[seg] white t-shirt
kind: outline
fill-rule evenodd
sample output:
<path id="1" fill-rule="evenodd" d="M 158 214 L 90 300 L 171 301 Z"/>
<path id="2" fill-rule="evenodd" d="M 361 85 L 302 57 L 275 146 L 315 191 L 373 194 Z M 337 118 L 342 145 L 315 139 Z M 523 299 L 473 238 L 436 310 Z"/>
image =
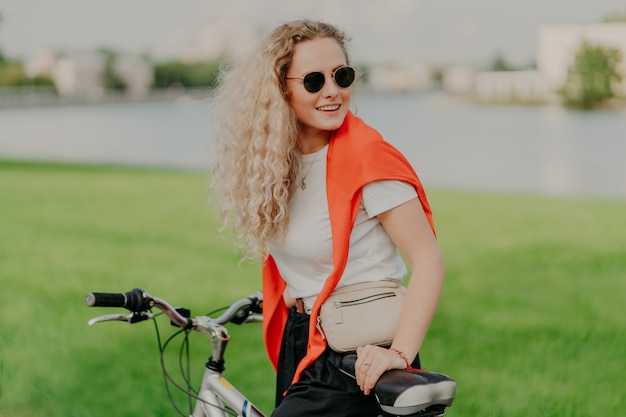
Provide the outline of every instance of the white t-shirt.
<path id="1" fill-rule="evenodd" d="M 303 298 L 307 307 L 310 308 L 333 269 L 332 238 L 326 191 L 326 159 L 328 145 L 318 152 L 302 156 L 301 173 L 306 183 L 306 189 L 297 188 L 289 205 L 289 223 L 287 232 L 284 238 L 270 243 L 267 249 L 275 261 L 279 271 L 289 286 L 291 295 L 296 298 Z M 386 279 L 402 280 L 408 272 L 395 246 L 378 220 L 377 215 L 417 197 L 415 189 L 409 184 L 398 181 L 385 181 L 372 182 L 363 188 L 362 199 L 355 223 L 351 234 L 348 261 L 338 287 L 356 283 Z"/>

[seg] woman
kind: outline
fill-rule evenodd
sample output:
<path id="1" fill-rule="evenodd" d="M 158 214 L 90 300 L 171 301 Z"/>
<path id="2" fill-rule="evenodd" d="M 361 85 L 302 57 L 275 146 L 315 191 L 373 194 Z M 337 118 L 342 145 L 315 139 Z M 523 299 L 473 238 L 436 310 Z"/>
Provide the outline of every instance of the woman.
<path id="1" fill-rule="evenodd" d="M 212 185 L 221 200 L 223 222 L 235 230 L 246 257 L 263 259 L 264 333 L 268 354 L 277 371 L 277 407 L 272 416 L 377 416 L 380 411 L 371 392 L 380 375 L 387 370 L 419 366 L 419 351 L 437 306 L 444 277 L 443 261 L 434 233 L 430 208 L 419 180 L 405 158 L 349 110 L 355 74 L 350 66 L 345 34 L 333 25 L 304 20 L 280 25 L 261 43 L 257 51 L 224 78 L 217 96 L 217 146 Z M 390 348 L 368 345 L 357 348 L 356 383 L 336 369 L 342 354 L 330 350 L 315 325 L 321 305 L 334 289 L 355 283 L 387 279 L 400 281 L 408 274 L 398 250 L 412 270 L 398 326 Z"/>

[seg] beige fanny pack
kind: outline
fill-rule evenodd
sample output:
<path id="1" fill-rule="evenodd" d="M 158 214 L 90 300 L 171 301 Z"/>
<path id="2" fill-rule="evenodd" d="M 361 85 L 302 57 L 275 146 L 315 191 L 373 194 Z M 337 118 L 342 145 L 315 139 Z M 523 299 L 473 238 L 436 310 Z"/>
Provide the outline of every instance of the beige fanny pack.
<path id="1" fill-rule="evenodd" d="M 367 344 L 383 346 L 390 346 L 394 337 L 404 300 L 406 288 L 396 281 L 384 280 L 383 281 L 369 282 L 350 285 L 335 290 L 324 303 L 321 307 L 318 320 L 318 327 L 330 347 L 337 352 L 354 352 L 356 348 Z"/>

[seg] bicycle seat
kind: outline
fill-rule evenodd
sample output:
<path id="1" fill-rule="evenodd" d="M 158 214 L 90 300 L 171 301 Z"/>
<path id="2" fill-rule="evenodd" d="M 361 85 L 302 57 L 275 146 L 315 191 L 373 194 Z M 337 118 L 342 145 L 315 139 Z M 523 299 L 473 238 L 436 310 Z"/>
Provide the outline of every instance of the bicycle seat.
<path id="1" fill-rule="evenodd" d="M 375 386 L 373 391 L 383 411 L 394 416 L 419 416 L 423 417 L 443 415 L 444 409 L 452 404 L 456 391 L 456 382 L 449 376 L 439 373 L 416 370 L 404 370 L 394 369 L 386 372 L 381 376 Z M 356 354 L 348 354 L 343 357 L 340 366 L 340 370 L 351 377 L 355 378 L 354 366 L 357 358 Z"/>

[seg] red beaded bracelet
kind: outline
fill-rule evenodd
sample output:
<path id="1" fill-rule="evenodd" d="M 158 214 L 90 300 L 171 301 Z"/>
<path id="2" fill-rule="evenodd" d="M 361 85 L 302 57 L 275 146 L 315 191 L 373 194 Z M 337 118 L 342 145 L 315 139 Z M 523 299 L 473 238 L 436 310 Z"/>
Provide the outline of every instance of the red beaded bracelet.
<path id="1" fill-rule="evenodd" d="M 404 353 L 394 348 L 389 347 L 391 348 L 388 349 L 396 353 L 399 357 L 403 359 L 406 365 L 406 369 L 408 370 L 412 368 L 411 367 L 408 360 L 404 354 Z"/>

